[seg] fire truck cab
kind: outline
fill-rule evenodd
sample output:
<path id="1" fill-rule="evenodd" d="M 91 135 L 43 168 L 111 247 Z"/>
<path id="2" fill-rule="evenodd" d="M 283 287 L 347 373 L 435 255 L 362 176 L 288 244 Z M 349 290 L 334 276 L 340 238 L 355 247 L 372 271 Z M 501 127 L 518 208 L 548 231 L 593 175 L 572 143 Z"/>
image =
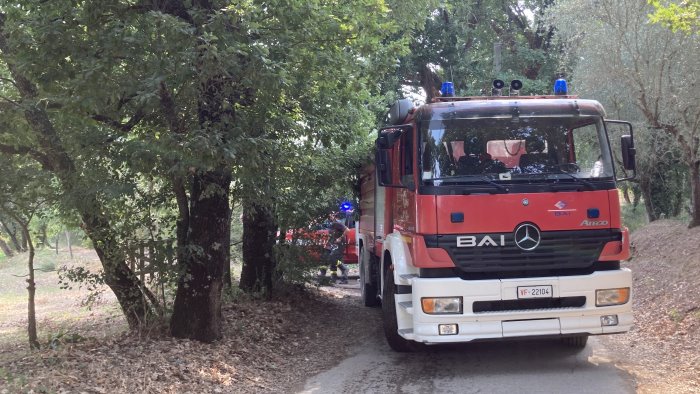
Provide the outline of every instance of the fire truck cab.
<path id="1" fill-rule="evenodd" d="M 584 347 L 590 335 L 628 332 L 633 322 L 631 306 L 632 273 L 619 264 L 630 255 L 628 231 L 622 226 L 616 181 L 629 179 L 624 171 L 634 173 L 634 145 L 631 123 L 607 120 L 601 103 L 572 96 L 560 90 L 553 96 L 441 97 L 416 109 L 410 100 L 400 100 L 390 109 L 387 126 L 378 131 L 375 161 L 361 177 L 360 219 L 357 228 L 357 250 L 364 305 L 383 307 L 385 337 L 395 351 L 411 351 L 416 343 L 430 344 L 516 337 L 554 336 L 573 346 Z M 621 147 L 613 152 L 611 138 Z"/>

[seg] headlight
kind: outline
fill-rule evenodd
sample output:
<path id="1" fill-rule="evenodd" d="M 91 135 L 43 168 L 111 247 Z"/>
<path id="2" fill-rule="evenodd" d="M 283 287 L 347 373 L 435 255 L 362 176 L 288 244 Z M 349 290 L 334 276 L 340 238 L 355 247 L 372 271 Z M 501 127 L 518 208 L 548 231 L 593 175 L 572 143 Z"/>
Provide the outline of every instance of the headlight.
<path id="1" fill-rule="evenodd" d="M 596 290 L 596 307 L 604 306 L 621 305 L 627 303 L 629 300 L 630 292 L 630 288 L 626 288 L 608 289 Z"/>
<path id="2" fill-rule="evenodd" d="M 421 301 L 423 312 L 427 314 L 462 314 L 462 297 L 436 297 L 434 298 L 422 298 Z"/>

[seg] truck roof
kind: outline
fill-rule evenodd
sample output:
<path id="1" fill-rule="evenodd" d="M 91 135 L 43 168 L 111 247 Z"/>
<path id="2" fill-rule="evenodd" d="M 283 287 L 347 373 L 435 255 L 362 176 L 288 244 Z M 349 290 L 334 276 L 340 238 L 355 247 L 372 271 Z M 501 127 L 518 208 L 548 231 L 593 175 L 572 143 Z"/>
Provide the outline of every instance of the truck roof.
<path id="1" fill-rule="evenodd" d="M 580 99 L 575 96 L 502 96 L 498 97 L 439 98 L 434 102 L 423 105 L 416 109 L 413 116 L 419 120 L 461 118 L 486 117 L 508 117 L 519 116 L 523 117 L 538 116 L 605 116 L 605 112 L 601 104 L 597 100 Z"/>

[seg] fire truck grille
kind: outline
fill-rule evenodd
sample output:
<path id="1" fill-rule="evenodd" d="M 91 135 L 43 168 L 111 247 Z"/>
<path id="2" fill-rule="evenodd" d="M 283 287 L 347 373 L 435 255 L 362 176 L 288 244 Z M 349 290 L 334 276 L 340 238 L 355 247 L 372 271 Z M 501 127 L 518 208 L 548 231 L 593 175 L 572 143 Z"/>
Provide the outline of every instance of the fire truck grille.
<path id="1" fill-rule="evenodd" d="M 490 301 L 477 301 L 472 304 L 472 309 L 474 313 L 502 312 L 507 311 L 545 310 L 552 309 L 557 309 L 580 308 L 586 305 L 586 296 L 576 296 L 574 297 L 549 298 L 512 300 Z"/>
<path id="2" fill-rule="evenodd" d="M 466 235 L 448 235 L 424 236 L 427 248 L 441 248 L 446 250 L 459 270 L 464 273 L 486 273 L 520 271 L 537 271 L 570 270 L 584 269 L 592 267 L 606 243 L 612 241 L 620 241 L 622 236 L 620 230 L 584 230 L 580 231 L 558 231 L 542 232 L 540 244 L 533 251 L 524 251 L 515 244 L 513 233 L 468 234 L 477 246 L 480 242 L 483 246 L 457 247 L 457 238 Z M 500 246 L 502 237 L 504 246 Z M 490 239 L 483 241 L 487 235 Z M 493 246 L 495 242 L 498 246 Z"/>

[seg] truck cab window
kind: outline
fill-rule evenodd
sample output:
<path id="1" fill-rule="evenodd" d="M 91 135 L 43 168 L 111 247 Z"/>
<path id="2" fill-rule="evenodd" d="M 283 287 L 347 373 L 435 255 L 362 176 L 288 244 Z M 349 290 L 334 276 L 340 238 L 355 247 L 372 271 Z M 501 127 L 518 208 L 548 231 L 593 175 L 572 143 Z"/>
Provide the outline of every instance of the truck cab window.
<path id="1" fill-rule="evenodd" d="M 595 125 L 591 124 L 576 128 L 571 132 L 574 140 L 574 150 L 577 164 L 582 174 L 592 178 L 608 177 L 612 176 L 612 167 L 603 160 L 603 153 L 600 147 L 606 145 L 605 142 L 601 143 L 599 134 L 597 133 Z"/>
<path id="2" fill-rule="evenodd" d="M 612 177 L 612 167 L 604 129 L 600 117 L 561 116 L 545 117 L 521 117 L 515 121 L 510 118 L 470 118 L 432 119 L 421 124 L 421 176 L 424 183 L 435 186 L 442 184 L 467 184 L 486 179 L 492 181 L 524 182 L 570 180 L 574 177 L 598 179 Z"/>

